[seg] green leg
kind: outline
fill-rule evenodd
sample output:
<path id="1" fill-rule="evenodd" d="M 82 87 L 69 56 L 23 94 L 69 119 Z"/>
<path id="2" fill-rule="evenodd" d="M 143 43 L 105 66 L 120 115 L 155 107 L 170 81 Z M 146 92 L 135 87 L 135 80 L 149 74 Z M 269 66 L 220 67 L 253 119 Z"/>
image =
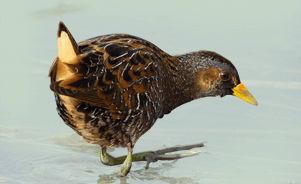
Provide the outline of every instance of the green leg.
<path id="1" fill-rule="evenodd" d="M 127 156 L 116 157 L 118 158 L 116 158 L 112 156 L 106 152 L 106 148 L 101 148 L 100 153 L 100 159 L 103 164 L 111 166 L 116 165 L 122 164 L 125 161 L 126 157 Z"/>
<path id="2" fill-rule="evenodd" d="M 126 176 L 130 170 L 132 165 L 132 152 L 130 151 L 129 150 L 128 155 L 126 159 L 121 166 L 121 174 L 124 176 Z"/>
<path id="3" fill-rule="evenodd" d="M 110 155 L 106 152 L 106 148 L 101 148 L 100 155 L 101 162 L 106 165 L 110 165 L 110 166 L 122 164 L 121 167 L 121 174 L 124 176 L 126 176 L 130 170 L 132 163 L 132 151 L 129 151 L 127 156 L 115 157 L 114 157 Z M 135 161 L 140 161 L 135 157 L 136 158 Z"/>
<path id="4" fill-rule="evenodd" d="M 127 156 L 116 157 L 116 158 L 110 155 L 106 152 L 106 148 L 101 148 L 100 155 L 100 159 L 103 164 L 112 166 L 122 164 L 121 167 L 121 175 L 126 176 L 130 170 L 132 162 L 141 161 L 146 161 L 147 163 L 145 168 L 147 169 L 149 165 L 151 162 L 155 162 L 159 160 L 173 160 L 192 156 L 199 155 L 200 151 L 192 151 L 182 154 L 174 154 L 164 155 L 167 153 L 184 150 L 189 150 L 193 148 L 199 147 L 203 147 L 205 145 L 202 143 L 198 144 L 197 144 L 185 146 L 177 146 L 155 151 L 149 151 L 132 154 L 132 149 L 129 149 L 128 154 Z"/>

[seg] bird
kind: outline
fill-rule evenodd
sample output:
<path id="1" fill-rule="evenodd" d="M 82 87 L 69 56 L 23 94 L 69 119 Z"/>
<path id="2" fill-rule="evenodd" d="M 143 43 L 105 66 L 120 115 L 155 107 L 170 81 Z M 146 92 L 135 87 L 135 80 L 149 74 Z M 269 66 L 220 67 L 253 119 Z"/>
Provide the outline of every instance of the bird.
<path id="1" fill-rule="evenodd" d="M 162 118 L 176 108 L 193 100 L 208 97 L 234 95 L 251 104 L 258 105 L 256 100 L 241 82 L 235 66 L 226 58 L 214 52 L 204 50 L 173 56 L 168 54 L 152 43 L 144 39 L 127 34 L 111 34 L 94 37 L 81 42 L 77 43 L 63 22 L 60 22 L 58 28 L 58 54 L 49 71 L 50 83 L 50 88 L 54 93 L 58 113 L 62 120 L 87 142 L 93 144 L 100 145 L 100 161 L 106 165 L 114 165 L 121 164 L 120 175 L 125 176 L 129 173 L 133 161 L 145 161 L 150 162 L 165 159 L 169 160 L 185 157 L 190 155 L 164 157 L 163 153 L 203 146 L 203 144 L 166 149 L 157 152 L 151 151 L 133 155 L 133 149 L 137 140 L 155 124 L 156 120 Z M 128 155 L 116 158 L 107 153 L 107 147 L 124 147 L 128 149 Z"/>

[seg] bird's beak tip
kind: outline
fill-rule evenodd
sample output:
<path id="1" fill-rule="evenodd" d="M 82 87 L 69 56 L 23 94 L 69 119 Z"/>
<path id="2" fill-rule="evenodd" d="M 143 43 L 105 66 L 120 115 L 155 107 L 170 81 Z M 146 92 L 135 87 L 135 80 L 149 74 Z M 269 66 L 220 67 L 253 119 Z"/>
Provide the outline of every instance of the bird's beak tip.
<path id="1" fill-rule="evenodd" d="M 232 88 L 233 94 L 233 95 L 238 97 L 239 98 L 240 98 L 245 101 L 253 105 L 259 106 L 258 105 L 258 104 L 256 100 L 252 95 L 245 87 L 242 83 L 241 83 L 236 86 L 237 87 Z"/>

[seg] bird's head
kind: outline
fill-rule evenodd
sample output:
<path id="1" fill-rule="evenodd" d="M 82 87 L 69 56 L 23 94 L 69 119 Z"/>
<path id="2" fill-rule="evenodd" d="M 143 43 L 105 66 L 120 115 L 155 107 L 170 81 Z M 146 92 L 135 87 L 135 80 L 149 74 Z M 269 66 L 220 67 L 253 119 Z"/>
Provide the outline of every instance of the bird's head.
<path id="1" fill-rule="evenodd" d="M 245 87 L 241 82 L 237 71 L 234 65 L 228 60 L 222 56 L 216 53 L 208 51 L 201 51 L 193 53 L 194 57 L 190 58 L 190 59 L 194 60 L 196 72 L 196 79 L 198 87 L 200 97 L 211 96 L 218 96 L 223 97 L 227 95 L 233 95 L 238 97 L 245 101 L 254 105 L 259 105 L 255 99 L 251 94 Z"/>

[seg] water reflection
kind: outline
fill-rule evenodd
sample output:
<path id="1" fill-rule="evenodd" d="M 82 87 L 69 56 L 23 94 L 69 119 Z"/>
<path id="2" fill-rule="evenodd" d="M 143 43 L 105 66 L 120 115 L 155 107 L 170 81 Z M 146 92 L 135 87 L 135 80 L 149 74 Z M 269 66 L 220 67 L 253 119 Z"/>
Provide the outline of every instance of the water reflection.
<path id="1" fill-rule="evenodd" d="M 130 181 L 144 181 L 142 182 L 151 181 L 160 181 L 164 183 L 177 184 L 198 183 L 196 179 L 188 177 L 170 177 L 166 176 L 166 172 L 167 174 L 171 169 L 175 167 L 175 162 L 176 164 L 177 160 L 174 161 L 160 164 L 160 166 L 158 167 L 151 167 L 148 169 L 135 170 L 131 170 L 130 174 L 129 175 L 125 177 L 121 177 L 116 174 L 118 173 L 115 173 L 107 175 L 100 175 L 98 180 L 98 184 L 113 183 L 116 181 L 120 181 L 121 184 L 126 184 L 133 183 Z"/>

